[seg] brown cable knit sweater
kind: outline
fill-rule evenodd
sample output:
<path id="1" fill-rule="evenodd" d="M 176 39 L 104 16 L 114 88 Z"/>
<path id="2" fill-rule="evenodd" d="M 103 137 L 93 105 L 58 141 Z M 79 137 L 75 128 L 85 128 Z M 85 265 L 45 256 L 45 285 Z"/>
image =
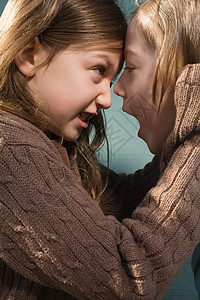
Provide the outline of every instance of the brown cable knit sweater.
<path id="1" fill-rule="evenodd" d="M 72 297 L 83 300 L 90 299 L 116 300 L 161 299 L 179 270 L 200 239 L 200 137 L 199 133 L 200 121 L 200 64 L 186 67 L 178 80 L 175 98 L 177 114 L 175 127 L 167 142 L 162 155 L 161 166 L 162 176 L 157 185 L 149 191 L 131 217 L 129 211 L 133 209 L 157 178 L 159 169 L 154 169 L 154 164 L 157 165 L 157 159 L 144 170 L 128 176 L 118 175 L 111 171 L 108 189 L 101 204 L 102 210 L 79 184 L 76 177 L 67 162 L 67 153 L 59 153 L 54 144 L 39 130 L 24 120 L 4 112 L 0 112 L 0 272 L 0 299 L 28 300 L 43 299 L 50 300 L 73 299 Z M 129 216 L 120 223 L 114 216 L 105 216 L 102 211 L 115 215 L 120 219 Z"/>

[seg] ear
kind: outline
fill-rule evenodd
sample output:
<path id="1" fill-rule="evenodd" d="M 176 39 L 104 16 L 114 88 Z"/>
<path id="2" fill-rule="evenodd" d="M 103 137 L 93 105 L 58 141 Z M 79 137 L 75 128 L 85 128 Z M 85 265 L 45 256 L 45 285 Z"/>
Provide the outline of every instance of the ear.
<path id="1" fill-rule="evenodd" d="M 37 37 L 34 39 L 25 46 L 15 57 L 15 62 L 17 67 L 21 73 L 28 77 L 31 77 L 35 75 L 35 70 L 37 59 L 37 57 L 39 53 L 40 43 L 38 38 Z"/>

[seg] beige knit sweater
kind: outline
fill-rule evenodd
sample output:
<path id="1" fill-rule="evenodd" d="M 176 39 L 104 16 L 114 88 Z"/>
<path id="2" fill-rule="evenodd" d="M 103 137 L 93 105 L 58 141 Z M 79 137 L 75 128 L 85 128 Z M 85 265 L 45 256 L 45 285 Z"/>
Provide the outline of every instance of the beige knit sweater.
<path id="1" fill-rule="evenodd" d="M 200 92 L 200 65 L 187 66 L 177 82 L 175 99 L 177 110 L 175 127 L 166 144 L 161 159 L 161 177 L 156 186 L 149 191 L 132 215 L 131 212 L 150 188 L 155 185 L 159 172 L 157 158 L 143 170 L 128 176 L 116 174 L 110 170 L 109 184 L 100 208 L 79 184 L 67 158 L 67 152 L 60 150 L 39 130 L 24 120 L 4 112 L 0 112 L 0 299 L 28 300 L 43 299 L 49 300 L 74 299 L 113 300 L 161 299 L 179 270 L 200 239 Z M 127 216 L 121 223 L 111 213 L 121 220 Z"/>

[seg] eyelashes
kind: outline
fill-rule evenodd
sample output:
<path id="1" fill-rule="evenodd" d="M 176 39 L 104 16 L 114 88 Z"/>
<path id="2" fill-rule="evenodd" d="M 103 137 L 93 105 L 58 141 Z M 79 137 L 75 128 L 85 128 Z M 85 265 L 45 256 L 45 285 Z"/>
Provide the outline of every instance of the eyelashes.
<path id="1" fill-rule="evenodd" d="M 105 71 L 106 73 L 106 68 L 102 66 L 98 66 L 92 69 L 103 78 L 104 76 Z M 110 89 L 115 83 L 115 79 L 111 81 L 110 84 Z"/>
<path id="2" fill-rule="evenodd" d="M 126 70 L 129 74 L 133 69 L 134 71 L 134 67 L 131 67 L 127 66 L 123 68 L 125 72 Z"/>
<path id="3" fill-rule="evenodd" d="M 103 76 L 106 70 L 105 67 L 101 66 L 98 66 L 92 69 L 95 71 L 102 76 Z"/>

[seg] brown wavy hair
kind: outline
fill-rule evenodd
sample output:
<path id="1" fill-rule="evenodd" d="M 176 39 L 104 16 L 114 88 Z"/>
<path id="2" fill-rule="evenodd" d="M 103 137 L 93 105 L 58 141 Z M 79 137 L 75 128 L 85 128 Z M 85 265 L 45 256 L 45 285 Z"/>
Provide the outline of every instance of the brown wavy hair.
<path id="1" fill-rule="evenodd" d="M 44 64 L 49 64 L 55 55 L 72 44 L 92 49 L 118 51 L 123 52 L 125 34 L 127 28 L 127 24 L 123 14 L 115 0 L 12 0 L 7 3 L 0 20 L 0 109 L 22 117 L 30 122 L 46 133 L 53 123 L 40 109 L 32 97 L 28 89 L 26 76 L 20 73 L 16 66 L 14 58 L 30 41 L 37 37 L 43 45 L 48 51 L 49 55 Z M 105 124 L 101 111 L 92 121 L 88 128 L 84 130 L 78 140 L 70 144 L 69 148 L 78 164 L 82 179 L 82 184 L 94 199 L 98 201 L 104 189 L 101 178 L 100 169 L 95 153 L 106 139 Z"/>
<path id="2" fill-rule="evenodd" d="M 134 12 L 132 18 L 133 26 L 138 26 L 148 44 L 157 51 L 158 58 L 157 65 L 154 76 L 154 81 L 153 94 L 155 100 L 158 79 L 162 80 L 161 96 L 160 103 L 169 84 L 174 87 L 178 77 L 185 65 L 190 64 L 200 63 L 200 0 L 146 0 L 140 6 L 136 0 L 138 6 Z"/>

